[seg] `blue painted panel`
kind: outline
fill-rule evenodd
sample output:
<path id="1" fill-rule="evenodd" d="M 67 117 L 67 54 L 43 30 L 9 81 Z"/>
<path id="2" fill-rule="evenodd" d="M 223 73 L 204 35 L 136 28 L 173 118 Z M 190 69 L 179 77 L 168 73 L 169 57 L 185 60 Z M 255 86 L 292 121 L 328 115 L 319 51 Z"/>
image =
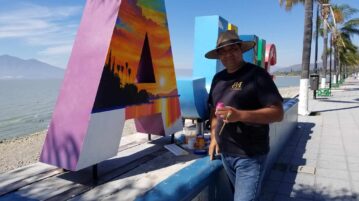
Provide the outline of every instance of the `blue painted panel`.
<path id="1" fill-rule="evenodd" d="M 180 97 L 179 100 L 180 100 L 181 112 L 183 118 L 200 119 L 207 119 L 209 115 L 207 104 L 208 94 L 207 90 L 205 88 L 205 78 L 177 78 L 177 86 Z"/>
<path id="2" fill-rule="evenodd" d="M 211 180 L 215 181 L 214 180 L 216 175 L 223 169 L 222 162 L 219 160 L 210 161 L 208 156 L 203 158 L 197 159 L 195 162 L 176 173 L 160 183 L 153 188 L 142 196 L 136 199 L 136 201 L 153 201 L 186 200 L 190 200 L 198 194 L 202 189 L 210 184 Z"/>
<path id="3" fill-rule="evenodd" d="M 243 54 L 243 59 L 247 62 L 254 63 L 252 64 L 257 64 L 257 45 L 254 48 L 248 51 Z M 258 37 L 255 35 L 240 35 L 240 39 L 244 41 L 253 41 L 257 44 L 258 44 Z"/>
<path id="4" fill-rule="evenodd" d="M 207 52 L 215 48 L 216 46 L 217 39 L 220 33 L 228 29 L 228 22 L 220 16 L 214 15 L 215 16 L 210 16 L 196 17 L 195 22 L 194 48 L 194 54 L 193 77 L 206 77 L 206 89 L 210 88 L 213 76 L 218 72 L 223 69 L 223 66 L 219 60 L 210 59 L 206 59 L 204 56 Z"/>

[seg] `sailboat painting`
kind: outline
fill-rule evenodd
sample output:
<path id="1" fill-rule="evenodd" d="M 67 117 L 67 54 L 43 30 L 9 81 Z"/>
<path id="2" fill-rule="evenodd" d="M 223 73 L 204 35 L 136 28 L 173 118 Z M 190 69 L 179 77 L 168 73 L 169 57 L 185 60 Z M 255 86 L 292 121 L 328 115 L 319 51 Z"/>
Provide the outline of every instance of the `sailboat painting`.
<path id="1" fill-rule="evenodd" d="M 121 2 L 120 10 L 114 30 L 99 88 L 93 110 L 93 113 L 122 108 L 125 108 L 126 115 L 125 119 L 135 119 L 136 129 L 141 132 L 162 135 L 173 133 L 172 125 L 178 123 L 180 116 L 179 102 L 174 69 L 168 28 L 165 7 L 163 0 L 149 0 L 128 1 L 130 0 Z"/>
<path id="2" fill-rule="evenodd" d="M 182 129 L 182 122 L 169 34 L 165 5 L 164 0 L 111 0 L 107 1 L 95 0 L 86 2 L 82 20 L 76 38 L 64 80 L 41 155 L 40 161 L 70 170 L 78 170 L 95 164 L 116 155 L 122 134 L 125 120 L 134 119 L 137 132 L 166 136 Z"/>

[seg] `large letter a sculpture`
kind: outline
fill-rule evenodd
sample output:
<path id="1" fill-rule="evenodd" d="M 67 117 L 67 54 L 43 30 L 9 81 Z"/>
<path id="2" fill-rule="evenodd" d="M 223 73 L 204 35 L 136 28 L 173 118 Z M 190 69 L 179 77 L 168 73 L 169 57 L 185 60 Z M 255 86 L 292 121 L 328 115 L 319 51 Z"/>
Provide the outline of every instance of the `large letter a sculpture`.
<path id="1" fill-rule="evenodd" d="M 134 118 L 137 130 L 142 132 L 160 135 L 167 135 L 181 129 L 181 117 L 167 21 L 164 0 L 94 0 L 87 1 L 61 89 L 39 161 L 74 171 L 90 166 L 116 155 L 123 130 L 125 120 Z"/>

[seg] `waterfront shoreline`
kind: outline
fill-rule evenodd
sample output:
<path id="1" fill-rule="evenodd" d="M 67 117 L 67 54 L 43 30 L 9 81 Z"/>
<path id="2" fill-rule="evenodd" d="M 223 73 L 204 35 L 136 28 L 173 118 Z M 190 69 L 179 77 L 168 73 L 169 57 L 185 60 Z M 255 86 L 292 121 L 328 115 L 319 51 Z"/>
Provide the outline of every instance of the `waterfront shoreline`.
<path id="1" fill-rule="evenodd" d="M 41 150 L 46 137 L 47 130 L 43 130 L 35 133 L 23 136 L 0 140 L 0 165 L 0 173 L 6 172 L 14 169 L 18 168 L 38 162 Z M 293 98 L 297 96 L 299 92 L 299 87 L 287 87 L 278 89 L 283 98 Z M 123 133 L 125 135 L 130 135 L 136 132 L 133 119 L 126 121 Z"/>

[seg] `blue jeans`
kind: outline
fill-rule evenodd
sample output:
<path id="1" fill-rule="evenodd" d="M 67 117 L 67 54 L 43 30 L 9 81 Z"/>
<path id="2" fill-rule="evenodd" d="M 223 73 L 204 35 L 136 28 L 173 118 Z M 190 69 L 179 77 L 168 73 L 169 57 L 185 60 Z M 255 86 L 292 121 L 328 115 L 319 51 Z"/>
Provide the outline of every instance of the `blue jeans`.
<path id="1" fill-rule="evenodd" d="M 266 158 L 266 155 L 257 156 L 253 157 L 243 157 L 222 153 L 222 162 L 230 181 L 234 188 L 234 201 L 254 201 L 257 199 L 260 192 L 263 170 L 264 163 Z"/>

